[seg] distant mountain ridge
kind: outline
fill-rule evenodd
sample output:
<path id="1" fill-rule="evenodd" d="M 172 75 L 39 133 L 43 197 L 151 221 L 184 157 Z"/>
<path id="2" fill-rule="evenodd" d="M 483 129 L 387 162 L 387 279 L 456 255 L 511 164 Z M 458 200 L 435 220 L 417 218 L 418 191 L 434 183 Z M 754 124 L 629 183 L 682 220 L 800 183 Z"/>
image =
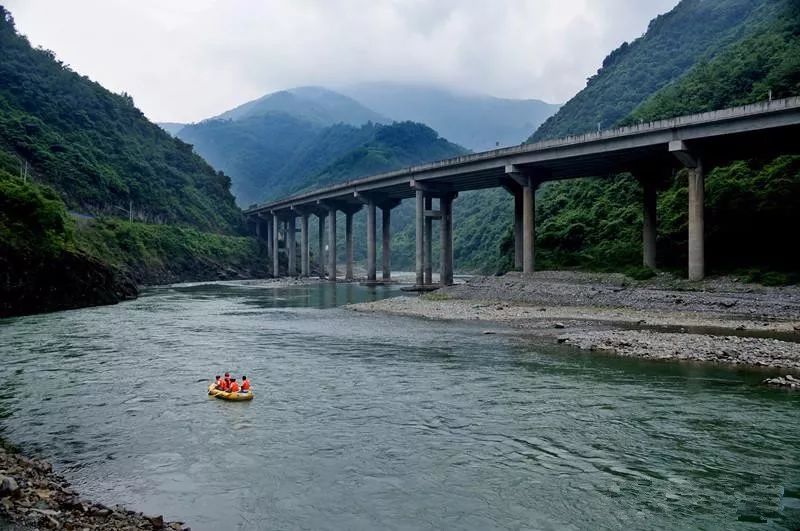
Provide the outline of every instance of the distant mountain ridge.
<path id="1" fill-rule="evenodd" d="M 309 121 L 314 124 L 326 126 L 341 123 L 357 126 L 370 122 L 379 123 L 389 123 L 390 120 L 359 103 L 353 99 L 339 93 L 320 87 L 307 86 L 274 92 L 236 107 L 210 119 L 239 120 L 280 112 Z"/>
<path id="2" fill-rule="evenodd" d="M 445 89 L 420 85 L 389 83 L 363 83 L 339 88 L 340 92 L 383 115 L 398 121 L 407 120 L 423 123 L 431 127 L 448 140 L 476 151 L 481 151 L 520 144 L 542 123 L 559 109 L 560 105 L 533 99 L 507 99 L 477 94 L 461 94 Z"/>

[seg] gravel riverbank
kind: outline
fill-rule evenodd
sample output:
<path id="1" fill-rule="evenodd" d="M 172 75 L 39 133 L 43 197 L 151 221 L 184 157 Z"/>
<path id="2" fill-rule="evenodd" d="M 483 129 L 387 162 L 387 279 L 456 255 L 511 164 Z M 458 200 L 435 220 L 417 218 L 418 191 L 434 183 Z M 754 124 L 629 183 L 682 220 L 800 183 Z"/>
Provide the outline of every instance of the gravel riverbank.
<path id="1" fill-rule="evenodd" d="M 353 311 L 377 312 L 437 319 L 473 320 L 502 323 L 540 337 L 594 351 L 612 352 L 619 355 L 652 359 L 671 359 L 778 368 L 800 374 L 800 287 L 773 288 L 744 284 L 729 278 L 711 280 L 695 285 L 663 274 L 649 281 L 635 282 L 621 275 L 566 272 L 540 272 L 529 278 L 514 273 L 501 277 L 476 277 L 463 284 L 442 289 L 428 296 L 395 298 L 350 306 Z"/>
<path id="2" fill-rule="evenodd" d="M 71 489 L 67 481 L 53 471 L 51 465 L 45 461 L 28 458 L 5 448 L 0 442 L 0 528 L 21 531 L 39 529 L 97 530 L 119 531 L 156 530 L 189 531 L 189 527 L 180 522 L 165 522 L 162 516 L 147 516 L 118 506 L 108 507 L 80 499 L 75 491 Z"/>

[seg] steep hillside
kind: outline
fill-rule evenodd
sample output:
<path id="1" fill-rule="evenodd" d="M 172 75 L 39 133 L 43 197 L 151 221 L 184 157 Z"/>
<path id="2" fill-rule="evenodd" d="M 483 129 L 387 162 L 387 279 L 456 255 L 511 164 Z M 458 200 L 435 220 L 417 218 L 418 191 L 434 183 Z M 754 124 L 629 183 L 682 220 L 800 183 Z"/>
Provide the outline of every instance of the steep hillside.
<path id="1" fill-rule="evenodd" d="M 262 250 L 256 240 L 234 235 L 243 229 L 243 220 L 229 190 L 230 180 L 193 153 L 191 147 L 145 119 L 127 96 L 115 95 L 56 61 L 52 52 L 32 49 L 27 40 L 16 33 L 11 15 L 0 6 L 0 153 L 0 317 L 115 302 L 137 295 L 137 284 L 266 274 Z"/>
<path id="2" fill-rule="evenodd" d="M 702 2 L 685 0 L 669 14 L 655 19 L 646 35 L 635 43 L 640 64 L 645 66 L 666 55 L 659 48 L 646 53 L 659 34 L 678 34 L 686 14 L 694 13 L 699 17 L 711 9 L 734 25 L 717 29 L 722 40 L 713 45 L 714 53 L 704 55 L 669 84 L 649 93 L 636 92 L 642 103 L 614 121 L 628 123 L 727 107 L 766 99 L 770 90 L 774 97 L 800 96 L 800 6 L 791 0 Z M 708 267 L 717 272 L 744 271 L 751 279 L 770 282 L 800 281 L 800 249 L 782 244 L 782 234 L 773 228 L 800 226 L 800 156 L 788 155 L 772 160 L 737 161 L 712 170 L 706 178 L 706 240 Z M 627 175 L 611 179 L 587 179 L 546 184 L 537 198 L 537 238 L 539 266 L 547 268 L 572 267 L 619 269 L 638 266 L 641 260 L 641 192 L 636 182 Z M 610 75 L 627 61 L 616 50 L 603 63 L 610 66 L 601 70 L 604 90 L 598 93 L 595 79 L 564 108 L 564 114 L 542 127 L 533 138 L 585 131 L 578 117 L 602 115 L 612 108 L 619 110 L 620 95 L 627 93 L 626 76 Z M 681 172 L 664 185 L 658 204 L 659 227 L 658 248 L 660 266 L 683 271 L 686 261 L 687 188 L 685 172 Z M 743 13 L 748 13 L 745 26 L 737 22 Z M 675 41 L 672 45 L 678 51 L 683 44 Z M 504 244 L 509 250 L 510 236 Z"/>
<path id="3" fill-rule="evenodd" d="M 586 132 L 600 127 L 610 128 L 626 117 L 639 105 L 662 88 L 678 80 L 699 62 L 711 60 L 722 50 L 772 22 L 784 4 L 783 0 L 684 0 L 671 11 L 652 20 L 645 34 L 631 43 L 624 43 L 606 57 L 597 73 L 588 80 L 587 86 L 544 123 L 530 138 L 531 142 Z"/>
<path id="4" fill-rule="evenodd" d="M 26 38 L 16 33 L 11 16 L 4 10 L 0 10 L 0 134 L 0 145 L 29 163 L 43 181 L 59 192 L 70 209 L 93 214 L 117 212 L 132 202 L 137 214 L 152 220 L 190 224 L 206 230 L 233 231 L 240 227 L 241 217 L 229 191 L 230 181 L 225 175 L 218 173 L 192 151 L 190 146 L 172 137 L 144 117 L 128 95 L 116 95 L 57 61 L 52 52 L 32 48 Z"/>
<path id="5" fill-rule="evenodd" d="M 276 113 L 283 113 L 315 124 L 324 126 L 342 123 L 357 126 L 370 122 L 383 123 L 388 121 L 386 118 L 348 97 L 333 91 L 318 87 L 300 87 L 268 94 L 258 99 L 246 103 L 212 118 L 222 120 L 238 120 Z"/>
<path id="6" fill-rule="evenodd" d="M 546 119 L 558 110 L 559 106 L 536 100 L 519 100 L 496 98 L 483 95 L 457 94 L 446 90 L 428 87 L 387 83 L 366 83 L 343 88 L 340 91 L 381 114 L 398 121 L 410 120 L 426 124 L 451 141 L 476 151 L 493 149 L 497 146 L 507 146 L 519 144 Z"/>
<path id="7" fill-rule="evenodd" d="M 402 168 L 422 163 L 449 158 L 467 153 L 466 149 L 440 138 L 436 131 L 422 124 L 411 122 L 399 122 L 391 125 L 363 127 L 372 133 L 370 139 L 338 159 L 307 181 L 308 187 L 319 187 Z"/>

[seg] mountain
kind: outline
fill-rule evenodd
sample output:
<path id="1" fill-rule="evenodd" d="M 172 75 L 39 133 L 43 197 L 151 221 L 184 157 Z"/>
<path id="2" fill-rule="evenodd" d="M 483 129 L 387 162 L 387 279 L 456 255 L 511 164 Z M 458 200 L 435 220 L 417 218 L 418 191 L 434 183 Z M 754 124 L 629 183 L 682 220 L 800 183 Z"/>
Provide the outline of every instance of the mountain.
<path id="1" fill-rule="evenodd" d="M 484 95 L 460 94 L 439 88 L 389 83 L 363 83 L 340 88 L 340 92 L 391 119 L 399 121 L 409 120 L 426 124 L 451 141 L 476 151 L 480 151 L 519 144 L 525 140 L 542 122 L 558 110 L 560 106 L 531 99 L 521 100 L 497 98 Z"/>
<path id="2" fill-rule="evenodd" d="M 317 125 L 325 126 L 341 123 L 357 126 L 370 122 L 385 123 L 391 121 L 345 95 L 320 87 L 299 87 L 293 89 L 275 92 L 241 105 L 212 118 L 212 120 L 230 120 L 234 121 L 276 113 L 284 113 Z"/>
<path id="3" fill-rule="evenodd" d="M 770 24 L 785 3 L 781 0 L 683 0 L 671 11 L 652 20 L 643 36 L 630 43 L 625 42 L 606 57 L 595 75 L 589 78 L 586 87 L 545 122 L 528 140 L 533 142 L 596 130 L 598 126 L 605 129 L 615 126 L 648 98 L 671 83 L 675 83 L 699 63 L 713 60 L 720 52 L 766 25 Z M 709 98 L 708 105 L 714 106 L 721 103 Z M 762 100 L 767 94 L 760 94 Z"/>
<path id="4" fill-rule="evenodd" d="M 538 140 L 593 130 L 598 122 L 610 125 L 634 123 L 745 104 L 773 97 L 800 96 L 800 4 L 793 0 L 682 0 L 672 11 L 651 21 L 647 32 L 639 39 L 612 52 L 584 88 L 530 138 Z M 800 248 L 784 245 L 779 227 L 800 227 L 800 147 L 795 155 L 734 162 L 710 170 L 706 177 L 706 254 L 709 267 L 716 272 L 739 272 L 750 280 L 769 283 L 800 282 Z M 545 184 L 537 195 L 537 259 L 542 267 L 580 267 L 592 269 L 636 268 L 641 262 L 641 192 L 635 180 L 624 174 L 613 179 L 585 179 Z M 664 182 L 658 200 L 659 231 L 658 252 L 660 267 L 682 271 L 686 264 L 687 180 L 682 170 Z M 510 234 L 503 245 L 509 250 Z"/>
<path id="5" fill-rule="evenodd" d="M 173 136 L 177 136 L 177 135 L 182 128 L 186 126 L 186 123 L 170 122 L 158 122 L 157 125 L 163 129 L 168 133 Z"/>
<path id="6" fill-rule="evenodd" d="M 0 216 L 0 316 L 115 302 L 136 295 L 136 284 L 207 279 L 249 273 L 261 263 L 259 246 L 254 239 L 237 236 L 244 228 L 241 212 L 235 204 L 228 177 L 212 168 L 187 145 L 147 120 L 127 94 L 114 94 L 59 62 L 52 51 L 33 48 L 25 37 L 17 33 L 11 14 L 0 6 Z"/>
<path id="7" fill-rule="evenodd" d="M 242 117 L 236 120 L 212 119 L 186 126 L 178 133 L 181 139 L 193 145 L 196 151 L 217 168 L 232 176 L 232 190 L 241 205 L 267 201 L 310 186 L 314 183 L 331 182 L 353 175 L 364 176 L 376 171 L 384 171 L 465 153 L 464 149 L 440 138 L 436 132 L 425 126 L 408 122 L 388 125 L 370 122 L 357 126 L 340 123 L 324 126 L 303 117 L 282 112 L 270 112 L 265 114 Z"/>

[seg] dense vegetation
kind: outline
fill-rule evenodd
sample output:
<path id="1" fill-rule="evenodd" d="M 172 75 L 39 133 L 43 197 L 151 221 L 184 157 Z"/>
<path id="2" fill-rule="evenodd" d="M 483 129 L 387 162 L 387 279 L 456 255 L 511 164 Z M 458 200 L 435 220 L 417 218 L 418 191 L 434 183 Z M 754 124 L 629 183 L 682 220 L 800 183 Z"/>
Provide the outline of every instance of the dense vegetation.
<path id="1" fill-rule="evenodd" d="M 789 0 L 703 2 L 684 0 L 670 13 L 654 19 L 647 34 L 626 48 L 611 53 L 597 77 L 532 138 L 539 139 L 557 134 L 578 133 L 591 128 L 591 123 L 581 126 L 581 120 L 612 119 L 610 125 L 651 120 L 766 100 L 770 90 L 775 98 L 800 95 L 800 6 Z M 734 161 L 713 169 L 706 177 L 706 252 L 708 267 L 715 272 L 747 272 L 752 279 L 768 282 L 800 281 L 800 249 L 786 243 L 782 228 L 800 226 L 800 157 L 788 155 L 772 160 Z M 611 179 L 586 179 L 545 184 L 537 195 L 537 224 L 538 266 L 543 268 L 578 267 L 597 269 L 635 269 L 641 262 L 641 190 L 634 179 L 624 175 Z M 702 38 L 708 51 L 674 80 L 677 71 L 657 79 L 658 84 L 629 86 L 630 77 L 636 69 L 655 75 L 664 68 L 664 64 L 648 65 L 666 59 L 659 36 L 685 30 L 686 20 L 705 21 L 710 10 L 732 27 L 720 27 L 714 43 Z M 684 270 L 686 262 L 687 198 L 685 172 L 679 172 L 662 187 L 658 203 L 659 228 L 658 243 L 659 262 L 662 267 Z M 502 244 L 508 265 L 512 242 L 510 231 Z M 627 95 L 635 88 L 640 105 L 631 108 Z M 683 39 L 692 39 L 695 32 L 683 32 Z M 648 87 L 664 86 L 648 94 Z"/>
<path id="2" fill-rule="evenodd" d="M 25 38 L 16 33 L 11 15 L 0 6 L 0 156 L 0 316 L 110 303 L 137 295 L 136 284 L 266 274 L 266 261 L 256 240 L 234 235 L 243 229 L 242 217 L 229 190 L 230 180 L 192 152 L 191 146 L 172 137 L 145 119 L 128 96 L 111 93 L 57 61 L 51 51 L 33 49 Z M 134 222 L 115 220 L 111 216 L 127 216 L 132 203 Z"/>
<path id="3" fill-rule="evenodd" d="M 51 51 L 32 48 L 27 39 L 16 32 L 11 15 L 0 6 L 0 147 L 28 162 L 39 179 L 57 190 L 70 209 L 96 214 L 117 212 L 132 202 L 137 215 L 150 220 L 189 224 L 207 230 L 231 232 L 241 227 L 241 216 L 229 192 L 230 181 L 227 176 L 217 172 L 193 152 L 190 146 L 172 137 L 144 117 L 128 95 L 112 93 L 58 61 Z"/>
<path id="4" fill-rule="evenodd" d="M 460 154 L 465 150 L 438 137 L 436 132 L 425 126 L 408 122 L 385 125 L 369 122 L 358 127 L 341 123 L 323 126 L 285 112 L 270 112 L 266 114 L 243 117 L 236 120 L 209 120 L 183 128 L 179 134 L 182 139 L 193 144 L 198 153 L 214 165 L 233 176 L 233 190 L 240 204 L 245 205 L 277 198 L 308 187 L 332 183 Z"/>
<path id="5" fill-rule="evenodd" d="M 599 125 L 603 128 L 610 128 L 626 117 L 640 104 L 659 90 L 680 79 L 699 62 L 711 60 L 722 50 L 758 29 L 771 24 L 776 14 L 786 2 L 782 0 L 684 0 L 671 11 L 652 20 L 645 34 L 631 43 L 624 43 L 606 57 L 597 73 L 588 79 L 586 87 L 569 101 L 531 136 L 530 141 L 537 141 L 595 130 Z"/>

